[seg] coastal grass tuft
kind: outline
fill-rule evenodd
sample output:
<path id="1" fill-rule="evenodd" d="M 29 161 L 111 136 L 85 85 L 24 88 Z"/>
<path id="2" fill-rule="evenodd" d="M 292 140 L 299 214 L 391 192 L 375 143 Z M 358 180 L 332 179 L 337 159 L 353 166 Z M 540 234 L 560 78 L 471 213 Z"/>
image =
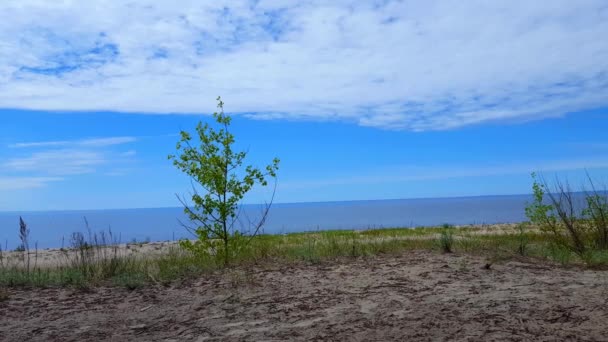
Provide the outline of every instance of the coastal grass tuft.
<path id="1" fill-rule="evenodd" d="M 439 243 L 440 248 L 443 253 L 452 253 L 453 251 L 454 238 L 453 233 L 454 228 L 450 225 L 448 224 L 444 224 L 442 230 L 440 234 Z"/>

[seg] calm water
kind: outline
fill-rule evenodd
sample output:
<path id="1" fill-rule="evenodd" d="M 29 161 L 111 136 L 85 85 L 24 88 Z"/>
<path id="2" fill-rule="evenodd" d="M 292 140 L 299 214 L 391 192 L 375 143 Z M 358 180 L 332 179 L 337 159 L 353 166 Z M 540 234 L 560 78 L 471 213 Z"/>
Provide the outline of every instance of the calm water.
<path id="1" fill-rule="evenodd" d="M 517 222 L 525 220 L 524 207 L 532 198 L 528 195 L 517 195 L 513 196 L 496 196 L 426 199 L 362 201 L 311 203 L 287 204 L 274 204 L 264 229 L 265 233 L 283 233 L 316 230 L 339 229 L 354 229 L 427 226 L 446 223 L 455 224 L 471 224 Z M 135 239 L 157 241 L 173 239 L 190 236 L 179 223 L 178 219 L 185 220 L 181 207 L 156 209 L 101 210 L 89 211 L 20 212 L 0 213 L 0 239 L 2 247 L 15 248 L 18 244 L 18 219 L 21 214 L 31 230 L 31 240 L 38 242 L 39 248 L 60 247 L 64 236 L 67 243 L 71 233 L 76 231 L 85 232 L 84 217 L 86 217 L 92 230 L 97 231 L 111 229 L 124 243 Z M 254 220 L 260 213 L 260 206 L 244 206 L 244 215 Z"/>

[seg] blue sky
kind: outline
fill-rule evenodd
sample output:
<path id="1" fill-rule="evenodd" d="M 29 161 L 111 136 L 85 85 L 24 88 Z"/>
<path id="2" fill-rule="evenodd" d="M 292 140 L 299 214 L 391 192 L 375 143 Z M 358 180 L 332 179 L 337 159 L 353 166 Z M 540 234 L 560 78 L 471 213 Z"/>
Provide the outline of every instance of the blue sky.
<path id="1" fill-rule="evenodd" d="M 185 192 L 190 184 L 165 159 L 174 149 L 179 129 L 192 129 L 198 120 L 208 120 L 218 94 L 224 98 L 227 112 L 234 114 L 234 132 L 241 147 L 249 150 L 251 164 L 263 165 L 275 156 L 282 158 L 276 201 L 283 202 L 510 194 L 530 192 L 530 172 L 559 173 L 576 185 L 582 181 L 585 168 L 602 183 L 608 177 L 608 43 L 608 6 L 605 1 L 494 2 L 425 1 L 350 1 L 320 2 L 244 1 L 214 2 L 184 1 L 180 7 L 164 1 L 51 3 L 23 0 L 0 3 L 0 210 L 90 209 L 176 206 L 175 192 Z M 268 190 L 258 189 L 247 200 L 255 204 L 268 196 Z"/>

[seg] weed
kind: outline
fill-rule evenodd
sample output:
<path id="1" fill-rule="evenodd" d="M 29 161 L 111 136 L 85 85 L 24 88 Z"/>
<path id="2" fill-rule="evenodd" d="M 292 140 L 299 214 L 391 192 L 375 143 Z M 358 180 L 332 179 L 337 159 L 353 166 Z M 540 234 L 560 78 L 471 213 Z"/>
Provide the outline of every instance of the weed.
<path id="1" fill-rule="evenodd" d="M 469 270 L 468 265 L 465 259 L 463 259 L 459 261 L 459 271 L 462 272 L 467 272 Z"/>
<path id="2" fill-rule="evenodd" d="M 439 242 L 440 248 L 443 253 L 452 253 L 453 251 L 453 246 L 454 242 L 453 231 L 454 230 L 453 226 L 444 223 L 439 240 Z"/>
<path id="3" fill-rule="evenodd" d="M 519 255 L 524 256 L 527 254 L 527 249 L 529 241 L 529 238 L 527 232 L 527 225 L 523 224 L 519 224 L 517 227 L 518 234 L 517 236 L 518 240 L 518 244 L 517 251 Z"/>
<path id="4" fill-rule="evenodd" d="M 129 290 L 133 290 L 138 289 L 144 286 L 148 281 L 148 280 L 143 274 L 139 273 L 122 273 L 112 278 L 112 283 L 117 286 L 125 288 Z"/>

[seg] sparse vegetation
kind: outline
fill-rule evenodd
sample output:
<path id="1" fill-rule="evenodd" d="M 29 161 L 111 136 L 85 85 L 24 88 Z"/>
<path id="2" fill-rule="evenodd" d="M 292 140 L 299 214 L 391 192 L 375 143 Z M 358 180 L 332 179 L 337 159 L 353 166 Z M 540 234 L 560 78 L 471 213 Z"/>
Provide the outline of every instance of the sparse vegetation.
<path id="1" fill-rule="evenodd" d="M 205 257 L 176 245 L 170 247 L 156 255 L 137 255 L 120 248 L 119 241 L 114 238 L 111 232 L 91 233 L 89 228 L 87 235 L 78 232 L 72 235 L 70 246 L 62 249 L 61 263 L 53 267 L 39 266 L 29 272 L 25 270 L 21 263 L 4 262 L 0 268 L 0 286 L 68 286 L 85 287 L 103 283 L 108 283 L 132 289 L 148 284 L 166 284 L 177 279 L 204 274 L 225 267 L 213 256 Z M 423 229 L 388 229 L 381 232 L 373 231 L 331 231 L 277 235 L 259 235 L 231 261 L 234 266 L 274 262 L 284 263 L 299 262 L 317 262 L 331 258 L 368 256 L 380 254 L 397 253 L 405 250 L 433 248 L 435 234 L 439 233 L 439 228 L 427 228 Z"/>
<path id="2" fill-rule="evenodd" d="M 440 227 L 367 230 L 361 231 L 326 231 L 280 235 L 259 235 L 230 262 L 235 267 L 269 263 L 317 263 L 337 258 L 367 257 L 376 255 L 400 253 L 410 250 L 430 250 L 439 245 L 444 252 L 481 254 L 493 260 L 504 260 L 521 253 L 521 234 L 516 225 L 492 228 L 492 233 L 481 227 L 456 227 L 445 225 Z M 100 284 L 108 284 L 133 289 L 149 284 L 166 285 L 176 280 L 203 275 L 225 267 L 213 255 L 203 256 L 174 244 L 166 248 L 161 253 L 153 254 L 136 253 L 123 248 L 110 232 L 101 233 L 73 234 L 69 247 L 63 249 L 61 262 L 54 267 L 39 266 L 27 272 L 21 262 L 7 262 L 6 252 L 0 271 L 0 286 L 73 286 L 83 288 Z M 543 232 L 528 227 L 526 233 L 526 255 L 530 258 L 536 258 L 568 264 L 581 260 L 568 250 L 552 243 Z"/>

